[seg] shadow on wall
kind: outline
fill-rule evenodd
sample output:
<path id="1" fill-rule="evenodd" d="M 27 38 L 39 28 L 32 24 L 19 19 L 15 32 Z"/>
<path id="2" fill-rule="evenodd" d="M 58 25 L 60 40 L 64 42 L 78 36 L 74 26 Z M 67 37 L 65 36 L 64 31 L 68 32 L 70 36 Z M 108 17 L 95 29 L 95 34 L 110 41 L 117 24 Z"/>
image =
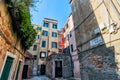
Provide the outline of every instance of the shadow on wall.
<path id="1" fill-rule="evenodd" d="M 120 44 L 119 38 L 119 36 L 116 34 L 120 34 L 119 30 L 117 33 L 113 34 L 110 33 L 112 32 L 109 32 L 112 26 L 116 27 L 114 26 L 116 25 L 111 25 L 111 21 L 113 21 L 114 20 L 109 13 L 109 11 L 105 4 L 107 3 L 102 0 L 98 2 L 99 1 L 90 2 L 90 0 L 80 0 L 80 4 L 79 7 L 80 13 L 78 14 L 79 20 L 80 18 L 79 23 L 77 27 L 75 27 L 77 47 L 79 48 L 80 52 L 79 51 L 79 56 L 81 75 L 81 79 L 84 80 L 120 80 L 119 77 L 118 64 L 120 63 L 116 63 L 116 54 L 115 49 L 120 46 L 116 45 L 119 44 Z M 115 40 L 114 37 L 114 36 L 118 36 Z M 73 18 L 75 16 L 74 14 Z M 95 5 L 96 4 L 98 5 Z M 76 26 L 76 23 L 75 24 Z"/>

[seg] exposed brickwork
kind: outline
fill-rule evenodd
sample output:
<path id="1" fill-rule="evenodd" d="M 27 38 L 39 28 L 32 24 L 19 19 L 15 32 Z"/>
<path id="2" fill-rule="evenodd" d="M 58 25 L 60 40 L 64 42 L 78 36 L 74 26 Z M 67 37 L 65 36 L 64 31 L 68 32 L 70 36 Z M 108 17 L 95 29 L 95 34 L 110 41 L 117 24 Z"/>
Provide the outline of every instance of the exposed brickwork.
<path id="1" fill-rule="evenodd" d="M 115 47 L 111 47 L 105 48 L 107 47 L 103 45 L 103 46 L 98 47 L 94 49 L 84 52 L 80 54 L 79 59 L 81 63 L 81 74 L 82 80 L 102 80 L 100 79 L 105 80 L 119 80 L 118 77 L 118 75 L 116 71 L 118 70 L 118 69 L 115 59 L 115 55 L 114 57 L 115 52 L 114 51 Z M 118 44 L 120 44 L 119 41 Z M 88 78 L 85 77 L 88 76 Z"/>
<path id="2" fill-rule="evenodd" d="M 18 60 L 20 60 L 21 58 L 22 61 L 20 74 L 21 74 L 24 60 L 24 57 L 11 45 L 15 45 L 16 43 L 16 48 L 17 48 L 22 52 L 24 53 L 21 47 L 20 46 L 20 41 L 17 41 L 17 39 L 16 34 L 12 32 L 12 29 L 11 20 L 8 12 L 7 9 L 6 5 L 4 3 L 0 2 L 0 15 L 1 13 L 0 18 L 0 32 L 3 32 L 1 33 L 0 34 L 0 71 L 2 74 L 2 68 L 4 67 L 3 65 L 5 61 L 5 58 L 7 54 L 5 53 L 9 52 L 14 55 L 16 56 L 14 60 L 14 63 L 12 64 L 13 66 L 11 68 L 11 73 L 8 75 L 10 75 L 9 80 L 14 80 L 15 77 L 18 64 Z M 21 80 L 21 75 L 19 75 L 19 80 Z"/>

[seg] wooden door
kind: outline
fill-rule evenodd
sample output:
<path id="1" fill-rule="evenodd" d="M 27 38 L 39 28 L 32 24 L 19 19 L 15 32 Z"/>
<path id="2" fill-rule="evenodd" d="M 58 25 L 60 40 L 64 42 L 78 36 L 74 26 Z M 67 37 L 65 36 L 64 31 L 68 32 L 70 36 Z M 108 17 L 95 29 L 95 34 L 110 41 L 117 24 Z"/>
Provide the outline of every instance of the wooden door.
<path id="1" fill-rule="evenodd" d="M 55 77 L 62 77 L 62 61 L 55 61 Z"/>

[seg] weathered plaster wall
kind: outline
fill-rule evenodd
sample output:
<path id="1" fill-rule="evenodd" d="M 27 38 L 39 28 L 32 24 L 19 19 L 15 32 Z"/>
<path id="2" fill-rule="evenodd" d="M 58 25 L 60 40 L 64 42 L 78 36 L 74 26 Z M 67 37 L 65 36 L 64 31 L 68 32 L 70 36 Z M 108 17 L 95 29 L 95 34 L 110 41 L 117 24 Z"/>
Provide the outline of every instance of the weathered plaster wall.
<path id="1" fill-rule="evenodd" d="M 12 28 L 10 16 L 7 9 L 6 5 L 4 3 L 0 2 L 0 32 L 3 32 L 1 33 L 0 34 L 0 72 L 2 75 L 2 68 L 4 67 L 3 65 L 5 61 L 5 58 L 7 54 L 5 53 L 9 52 L 13 54 L 13 55 L 17 57 L 14 59 L 14 62 L 12 66 L 11 71 L 9 78 L 9 80 L 14 80 L 16 73 L 18 62 L 21 58 L 22 62 L 21 66 L 19 79 L 21 80 L 22 68 L 24 63 L 24 59 L 23 55 L 21 55 L 15 48 L 14 49 L 12 45 L 16 45 L 16 48 L 22 52 L 23 53 L 24 53 L 21 47 L 20 47 L 21 45 L 19 44 L 21 44 L 19 40 L 17 38 L 15 33 L 13 33 Z M 2 36 L 4 36 L 10 41 L 8 41 Z M 9 43 L 9 42 L 12 44 L 11 46 Z"/>
<path id="2" fill-rule="evenodd" d="M 80 66 L 78 58 L 77 49 L 75 36 L 74 25 L 73 17 L 71 13 L 70 16 L 68 18 L 68 23 L 67 21 L 68 25 L 68 28 L 69 32 L 68 30 L 69 38 L 69 43 L 70 49 L 70 53 L 72 57 L 72 60 L 74 67 L 73 66 L 74 77 L 79 78 L 80 76 Z M 71 51 L 71 45 L 73 45 L 73 51 Z M 71 34 L 71 38 L 70 36 Z"/>
<path id="3" fill-rule="evenodd" d="M 118 48 L 119 48 L 120 40 L 120 28 L 119 30 L 120 22 L 120 18 L 115 11 L 116 10 L 118 10 L 119 15 L 120 14 L 120 10 L 117 8 L 120 8 L 116 5 L 119 5 L 114 1 L 116 0 L 72 0 L 72 6 L 73 16 L 75 23 L 75 31 L 77 46 L 79 49 L 80 50 L 79 55 L 79 59 L 81 67 L 81 79 L 84 80 L 119 80 L 120 73 L 119 72 L 119 54 L 120 52 Z M 90 41 L 94 39 L 100 36 L 101 36 L 103 41 L 102 43 L 93 47 L 90 46 Z M 100 24 L 103 23 L 105 24 L 105 29 L 101 30 L 100 31 L 100 33 L 96 35 L 94 33 L 95 28 L 99 28 L 100 29 Z M 115 23 L 114 28 L 115 28 L 113 32 L 111 34 L 110 30 L 113 26 L 111 22 L 113 21 Z M 110 2 L 111 1 L 113 1 L 114 5 L 116 8 L 117 9 L 113 9 L 113 7 Z M 76 5 L 77 7 L 74 6 Z M 75 8 L 76 10 L 73 9 Z M 77 17 L 75 17 L 76 15 Z M 78 19 L 76 18 L 78 17 Z"/>

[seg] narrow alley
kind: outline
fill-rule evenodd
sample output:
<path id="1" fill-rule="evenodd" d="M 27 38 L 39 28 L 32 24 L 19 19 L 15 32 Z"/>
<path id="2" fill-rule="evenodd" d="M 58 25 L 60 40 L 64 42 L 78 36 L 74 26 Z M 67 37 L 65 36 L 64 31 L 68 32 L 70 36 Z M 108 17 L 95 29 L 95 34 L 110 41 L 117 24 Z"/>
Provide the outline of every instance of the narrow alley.
<path id="1" fill-rule="evenodd" d="M 0 0 L 0 80 L 120 80 L 120 0 Z"/>

